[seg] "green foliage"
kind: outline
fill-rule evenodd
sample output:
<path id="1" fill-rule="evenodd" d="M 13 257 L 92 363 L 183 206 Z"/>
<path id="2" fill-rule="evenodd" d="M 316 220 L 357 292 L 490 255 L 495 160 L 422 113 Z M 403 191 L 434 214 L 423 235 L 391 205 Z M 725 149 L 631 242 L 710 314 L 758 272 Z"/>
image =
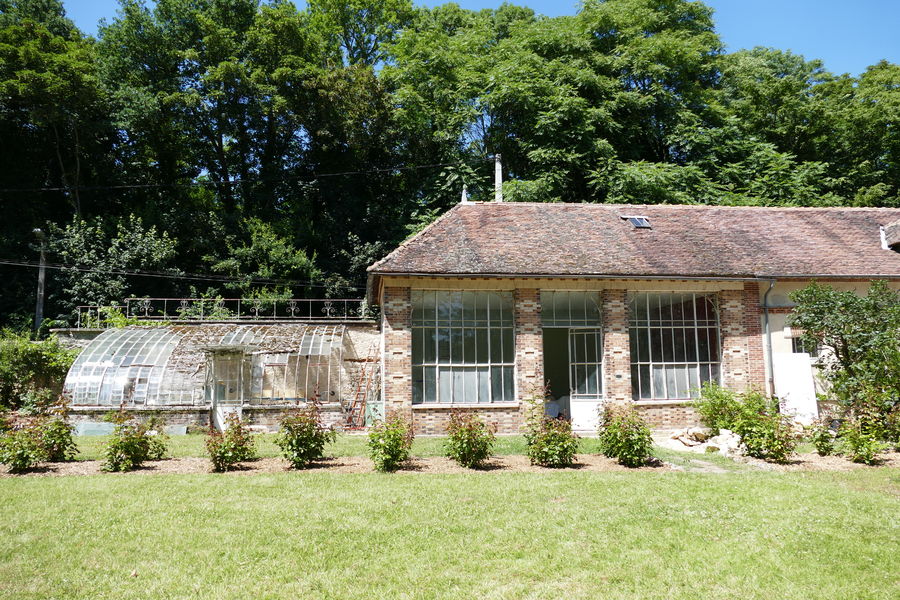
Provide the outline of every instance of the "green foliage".
<path id="1" fill-rule="evenodd" d="M 781 463 L 787 462 L 795 451 L 797 440 L 791 419 L 780 414 L 779 404 L 777 398 L 769 398 L 758 392 L 752 391 L 740 394 L 725 389 L 715 384 L 709 383 L 702 386 L 700 398 L 694 401 L 694 405 L 700 415 L 701 423 L 717 434 L 722 429 L 728 429 L 740 436 L 746 452 L 749 456 L 772 462 Z"/>
<path id="2" fill-rule="evenodd" d="M 2 329 L 0 333 L 0 406 L 14 409 L 26 405 L 48 405 L 59 395 L 66 373 L 79 352 L 63 348 L 55 336 L 41 341 L 32 341 L 28 335 Z"/>
<path id="3" fill-rule="evenodd" d="M 39 438 L 31 428 L 17 428 L 3 434 L 0 438 L 0 463 L 7 465 L 12 473 L 20 473 L 33 468 L 39 463 L 46 459 L 46 452 Z"/>
<path id="4" fill-rule="evenodd" d="M 900 293 L 890 289 L 884 281 L 873 281 L 866 296 L 814 283 L 791 294 L 791 299 L 797 304 L 790 318 L 791 325 L 804 331 L 804 343 L 824 347 L 826 358 L 823 362 L 822 371 L 830 384 L 829 393 L 851 418 L 858 419 L 866 431 L 884 439 L 888 435 L 890 415 L 900 407 Z"/>
<path id="5" fill-rule="evenodd" d="M 527 449 L 526 453 L 531 463 L 545 467 L 555 468 L 570 467 L 574 462 L 574 457 L 578 449 L 579 443 L 578 436 L 573 432 L 569 421 L 545 417 L 539 421 L 539 425 L 534 429 L 526 433 Z"/>
<path id="6" fill-rule="evenodd" d="M 223 472 L 235 469 L 242 462 L 257 459 L 257 454 L 254 436 L 245 423 L 236 413 L 229 413 L 225 421 L 225 430 L 221 432 L 211 428 L 207 435 L 206 448 L 211 461 L 214 472 Z"/>
<path id="7" fill-rule="evenodd" d="M 317 403 L 311 401 L 308 406 L 300 410 L 295 414 L 284 417 L 280 423 L 280 430 L 274 442 L 281 448 L 284 456 L 294 469 L 304 469 L 311 463 L 324 458 L 324 449 L 326 444 L 335 441 L 337 435 L 334 429 L 323 425 Z"/>
<path id="8" fill-rule="evenodd" d="M 162 423 L 157 419 L 150 419 L 144 422 L 139 422 L 125 412 L 123 407 L 118 411 L 107 415 L 107 419 L 116 425 L 104 452 L 105 460 L 102 470 L 113 472 L 121 472 L 133 470 L 142 466 L 145 461 L 162 459 L 166 452 L 168 438 L 162 430 Z"/>
<path id="9" fill-rule="evenodd" d="M 471 468 L 478 468 L 491 456 L 495 439 L 495 427 L 484 422 L 475 413 L 453 411 L 450 416 L 447 431 L 448 437 L 445 443 L 445 455 L 464 467 Z"/>
<path id="10" fill-rule="evenodd" d="M 400 415 L 393 414 L 384 421 L 378 421 L 371 427 L 368 439 L 369 453 L 374 465 L 375 470 L 379 472 L 392 472 L 397 470 L 409 457 L 414 438 L 414 434 L 411 423 Z"/>
<path id="11" fill-rule="evenodd" d="M 652 438 L 650 428 L 632 406 L 618 407 L 611 406 L 606 408 L 603 413 L 599 430 L 599 443 L 601 452 L 608 457 L 617 459 L 620 464 L 629 467 L 639 467 L 647 464 L 652 456 Z"/>
<path id="12" fill-rule="evenodd" d="M 840 438 L 842 442 L 842 452 L 853 462 L 869 465 L 874 465 L 879 463 L 878 453 L 885 451 L 885 445 L 879 442 L 875 434 L 866 431 L 864 425 L 856 420 L 850 419 L 843 423 L 840 430 Z"/>
<path id="13" fill-rule="evenodd" d="M 72 461 L 77 454 L 77 446 L 73 437 L 74 427 L 64 418 L 60 416 L 41 418 L 36 426 L 39 443 L 44 451 L 45 460 L 53 462 Z"/>
<path id="14" fill-rule="evenodd" d="M 718 435 L 721 429 L 733 430 L 734 425 L 739 419 L 742 409 L 741 403 L 736 394 L 716 384 L 709 382 L 704 382 L 701 388 L 701 396 L 692 403 L 699 416 L 701 424 L 710 429 L 711 435 Z"/>
<path id="15" fill-rule="evenodd" d="M 507 179 L 503 191 L 513 201 L 900 206 L 900 136 L 895 135 L 900 105 L 900 66 L 883 60 L 858 77 L 833 75 L 821 62 L 769 47 L 725 53 L 708 6 L 687 0 L 588 0 L 574 16 L 542 17 L 527 7 L 504 4 L 495 9 L 467 10 L 451 3 L 433 8 L 415 6 L 408 0 L 317 0 L 300 9 L 291 2 L 125 2 L 92 39 L 77 31 L 58 0 L 5 1 L 0 12 L 0 188 L 60 188 L 30 202 L 32 192 L 10 192 L 10 216 L 0 223 L 0 256 L 36 259 L 33 228 L 50 232 L 50 261 L 73 265 L 48 281 L 47 315 L 64 319 L 76 305 L 110 305 L 128 296 L 181 297 L 189 295 L 189 281 L 124 276 L 127 270 L 214 272 L 234 280 L 226 289 L 255 297 L 356 295 L 365 284 L 365 267 L 458 202 L 464 184 L 475 201 L 490 198 L 492 165 L 483 157 L 502 152 Z M 26 321 L 34 287 L 30 269 L 7 269 L 0 304 L 0 324 Z"/>
<path id="16" fill-rule="evenodd" d="M 836 433 L 831 425 L 833 419 L 829 418 L 822 418 L 813 423 L 810 432 L 810 439 L 820 456 L 827 456 L 834 453 L 835 447 Z"/>
<path id="17" fill-rule="evenodd" d="M 62 304 L 70 310 L 79 305 L 91 305 L 110 306 L 131 294 L 128 282 L 122 270 L 167 270 L 177 276 L 178 271 L 169 267 L 176 255 L 176 243 L 166 231 L 161 232 L 154 226 L 146 227 L 140 217 L 131 214 L 125 217 L 115 219 L 96 217 L 90 220 L 76 219 L 63 227 L 51 226 L 51 249 L 63 263 L 73 266 L 62 270 L 63 290 L 66 300 Z M 116 318 L 115 312 L 107 310 L 105 318 Z"/>

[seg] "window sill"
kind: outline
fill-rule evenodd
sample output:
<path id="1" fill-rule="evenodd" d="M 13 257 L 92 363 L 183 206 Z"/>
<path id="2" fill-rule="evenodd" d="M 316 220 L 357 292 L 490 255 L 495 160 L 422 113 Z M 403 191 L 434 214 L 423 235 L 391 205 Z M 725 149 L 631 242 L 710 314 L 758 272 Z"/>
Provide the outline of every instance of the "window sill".
<path id="1" fill-rule="evenodd" d="M 475 409 L 473 408 L 483 409 L 520 408 L 520 403 L 516 402 L 499 402 L 495 403 L 458 403 L 454 404 L 450 403 L 421 403 L 412 405 L 413 410 L 444 409 L 442 410 L 465 409 Z"/>
<path id="2" fill-rule="evenodd" d="M 688 405 L 694 402 L 696 400 L 689 398 L 687 399 L 646 399 L 633 401 L 634 406 L 647 406 L 684 405 Z"/>

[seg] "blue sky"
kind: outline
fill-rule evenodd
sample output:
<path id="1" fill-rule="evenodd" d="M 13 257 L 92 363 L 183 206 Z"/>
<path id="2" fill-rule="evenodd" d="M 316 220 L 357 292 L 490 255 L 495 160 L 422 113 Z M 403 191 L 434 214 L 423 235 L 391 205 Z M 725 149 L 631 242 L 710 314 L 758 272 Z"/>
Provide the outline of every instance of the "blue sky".
<path id="1" fill-rule="evenodd" d="M 759 45 L 787 49 L 810 58 L 821 58 L 830 71 L 858 75 L 868 66 L 882 59 L 900 63 L 900 0 L 705 0 L 714 9 L 717 32 L 730 51 Z M 64 0 L 68 14 L 83 31 L 94 35 L 99 18 L 113 18 L 117 7 L 117 0 Z M 532 7 L 536 12 L 550 16 L 575 13 L 579 3 L 573 0 L 519 0 L 513 3 Z M 501 1 L 471 0 L 458 0 L 458 4 L 470 9 L 499 7 Z M 427 0 L 416 3 L 433 6 L 444 2 Z"/>

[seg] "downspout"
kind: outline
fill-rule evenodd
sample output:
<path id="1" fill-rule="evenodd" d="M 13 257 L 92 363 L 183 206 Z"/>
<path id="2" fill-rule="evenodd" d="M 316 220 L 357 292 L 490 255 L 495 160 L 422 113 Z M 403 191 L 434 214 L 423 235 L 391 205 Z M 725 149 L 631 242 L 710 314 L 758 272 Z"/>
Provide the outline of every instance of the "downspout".
<path id="1" fill-rule="evenodd" d="M 766 345 L 767 351 L 766 356 L 768 379 L 768 395 L 773 396 L 774 391 L 773 351 L 770 325 L 768 296 L 776 284 L 776 279 L 769 279 L 769 286 L 763 297 L 764 321 L 764 326 L 766 341 Z"/>

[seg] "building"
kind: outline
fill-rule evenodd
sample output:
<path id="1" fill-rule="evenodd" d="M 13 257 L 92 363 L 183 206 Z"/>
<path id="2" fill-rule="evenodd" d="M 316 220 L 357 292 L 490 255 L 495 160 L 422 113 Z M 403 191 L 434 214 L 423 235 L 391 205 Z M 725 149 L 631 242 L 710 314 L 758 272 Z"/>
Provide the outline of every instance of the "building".
<path id="1" fill-rule="evenodd" d="M 410 417 L 418 435 L 443 432 L 451 409 L 472 411 L 497 424 L 500 432 L 511 433 L 521 429 L 526 401 L 547 386 L 552 399 L 548 410 L 571 417 L 576 429 L 593 430 L 601 403 L 632 401 L 651 425 L 661 428 L 681 427 L 697 422 L 689 401 L 705 380 L 736 390 L 756 389 L 777 394 L 801 420 L 816 414 L 812 360 L 786 322 L 791 306 L 788 294 L 813 280 L 864 293 L 872 279 L 884 279 L 900 289 L 900 213 L 899 209 L 715 207 L 710 206 L 496 203 L 461 203 L 369 269 L 368 300 L 381 307 L 382 399 L 385 411 Z"/>

